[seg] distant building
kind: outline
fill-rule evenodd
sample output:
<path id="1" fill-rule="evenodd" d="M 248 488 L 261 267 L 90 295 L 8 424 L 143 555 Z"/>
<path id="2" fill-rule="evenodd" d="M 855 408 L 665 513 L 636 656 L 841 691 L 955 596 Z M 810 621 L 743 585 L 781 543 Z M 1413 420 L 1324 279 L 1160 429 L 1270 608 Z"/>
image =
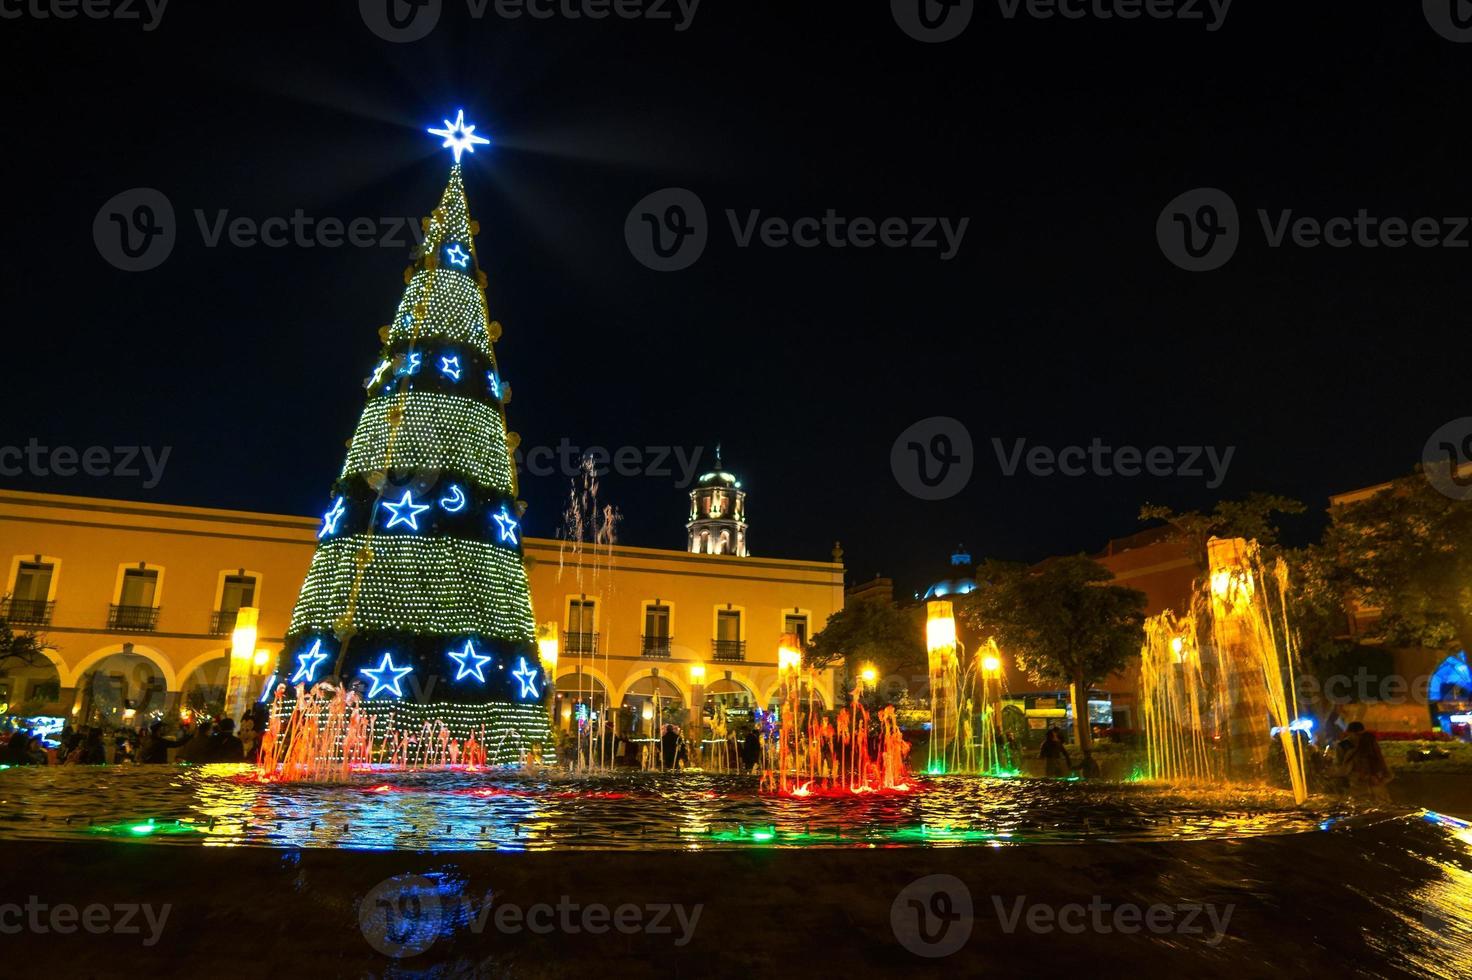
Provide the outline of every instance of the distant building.
<path id="1" fill-rule="evenodd" d="M 690 494 L 691 508 L 688 525 L 688 549 L 692 554 L 748 556 L 748 550 L 745 502 L 746 494 L 736 477 L 723 469 L 719 446 L 716 455 L 715 470 L 700 477 Z"/>
<path id="2" fill-rule="evenodd" d="M 17 631 L 33 630 L 47 637 L 49 666 L 0 665 L 0 699 L 15 713 L 59 715 L 115 723 L 183 710 L 219 713 L 239 609 L 258 609 L 257 690 L 277 655 L 321 526 L 316 518 L 0 490 L 0 610 Z M 844 605 L 841 563 L 701 554 L 624 546 L 574 548 L 564 541 L 526 538 L 525 549 L 536 618 L 560 626 L 556 721 L 569 724 L 575 702 L 606 702 L 647 728 L 650 702 L 675 713 L 696 703 L 744 711 L 773 704 L 779 694 L 777 651 L 781 634 L 813 635 Z M 833 706 L 833 670 L 818 674 L 818 699 Z"/>

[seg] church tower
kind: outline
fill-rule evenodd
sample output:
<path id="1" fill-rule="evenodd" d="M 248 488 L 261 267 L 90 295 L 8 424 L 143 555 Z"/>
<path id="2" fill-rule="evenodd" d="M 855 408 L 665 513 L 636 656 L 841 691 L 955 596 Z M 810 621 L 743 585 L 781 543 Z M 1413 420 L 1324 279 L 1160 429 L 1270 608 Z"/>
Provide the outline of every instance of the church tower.
<path id="1" fill-rule="evenodd" d="M 687 527 L 690 553 L 747 556 L 747 528 L 745 510 L 745 493 L 736 477 L 723 469 L 720 450 L 717 445 L 715 471 L 702 475 L 690 493 L 691 509 Z"/>

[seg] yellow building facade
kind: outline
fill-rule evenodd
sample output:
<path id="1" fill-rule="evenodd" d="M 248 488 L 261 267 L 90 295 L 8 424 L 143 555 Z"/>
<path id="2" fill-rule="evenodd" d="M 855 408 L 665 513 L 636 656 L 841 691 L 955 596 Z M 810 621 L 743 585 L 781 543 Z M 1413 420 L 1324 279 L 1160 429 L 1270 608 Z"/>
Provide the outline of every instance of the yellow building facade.
<path id="1" fill-rule="evenodd" d="M 5 575 L 1 611 L 15 632 L 33 631 L 46 637 L 48 665 L 3 664 L 0 694 L 12 714 L 64 716 L 116 724 L 197 711 L 215 714 L 229 682 L 231 647 L 242 608 L 259 610 L 253 651 L 242 651 L 256 691 L 274 665 L 321 525 L 315 518 L 0 490 L 0 575 Z M 633 721 L 701 705 L 731 709 L 767 707 L 781 696 L 776 653 L 782 633 L 812 636 L 844 605 L 842 564 L 627 547 L 597 547 L 529 537 L 524 541 L 536 621 L 556 623 L 560 642 L 554 719 L 568 725 L 577 702 L 623 708 Z M 817 675 L 816 692 L 827 705 L 834 704 L 834 675 L 829 671 Z"/>

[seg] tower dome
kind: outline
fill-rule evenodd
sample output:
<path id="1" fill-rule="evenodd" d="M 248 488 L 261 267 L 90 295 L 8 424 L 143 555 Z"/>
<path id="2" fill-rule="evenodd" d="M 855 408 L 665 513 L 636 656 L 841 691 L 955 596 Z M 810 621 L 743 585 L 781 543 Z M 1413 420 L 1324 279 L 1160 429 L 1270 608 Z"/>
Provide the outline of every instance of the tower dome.
<path id="1" fill-rule="evenodd" d="M 717 446 L 715 469 L 701 476 L 690 493 L 691 507 L 687 528 L 690 553 L 701 554 L 747 556 L 747 530 L 745 510 L 745 493 L 739 480 L 723 468 L 720 447 Z"/>

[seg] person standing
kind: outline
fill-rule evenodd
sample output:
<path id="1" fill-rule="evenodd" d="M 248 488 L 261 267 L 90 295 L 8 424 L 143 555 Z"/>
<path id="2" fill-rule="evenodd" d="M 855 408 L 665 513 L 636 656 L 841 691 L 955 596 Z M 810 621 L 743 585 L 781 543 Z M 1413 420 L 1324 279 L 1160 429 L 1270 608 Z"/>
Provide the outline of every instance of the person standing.
<path id="1" fill-rule="evenodd" d="M 1056 728 L 1049 728 L 1040 752 L 1040 757 L 1045 763 L 1046 776 L 1055 778 L 1068 776 L 1072 770 L 1071 759 L 1061 737 L 1061 732 Z"/>

